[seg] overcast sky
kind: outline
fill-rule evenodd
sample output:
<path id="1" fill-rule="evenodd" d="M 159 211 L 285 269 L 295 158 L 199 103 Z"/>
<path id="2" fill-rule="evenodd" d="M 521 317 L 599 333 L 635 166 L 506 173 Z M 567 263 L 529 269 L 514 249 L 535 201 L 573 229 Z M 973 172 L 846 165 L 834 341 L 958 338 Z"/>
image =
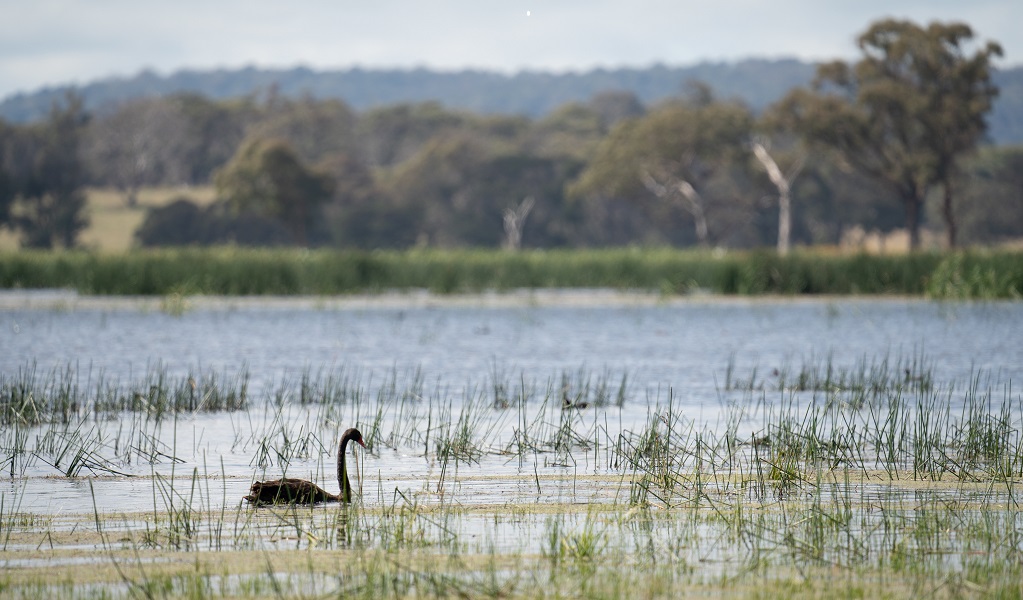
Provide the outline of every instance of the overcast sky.
<path id="1" fill-rule="evenodd" d="M 645 66 L 658 62 L 674 66 L 756 57 L 815 60 L 856 58 L 855 37 L 873 21 L 888 16 L 911 19 L 919 23 L 956 20 L 971 24 L 978 39 L 999 41 L 1006 52 L 1000 66 L 1015 66 L 1023 62 L 1023 0 L 365 0 L 177 0 L 173 2 L 136 0 L 0 0 L 0 97 L 45 86 L 86 83 L 109 76 L 131 76 L 146 68 L 165 75 L 181 69 L 306 66 L 318 69 L 359 67 L 426 67 L 451 70 L 470 67 L 511 73 L 523 69 L 557 71 L 584 70 L 596 67 Z"/>

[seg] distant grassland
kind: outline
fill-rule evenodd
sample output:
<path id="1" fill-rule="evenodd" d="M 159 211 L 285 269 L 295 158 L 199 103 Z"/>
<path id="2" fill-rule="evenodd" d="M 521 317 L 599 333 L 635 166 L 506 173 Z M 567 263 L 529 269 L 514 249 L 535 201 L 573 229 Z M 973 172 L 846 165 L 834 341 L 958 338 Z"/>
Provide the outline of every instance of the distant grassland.
<path id="1" fill-rule="evenodd" d="M 127 206 L 125 193 L 107 188 L 87 188 L 85 214 L 90 224 L 79 235 L 79 241 L 83 248 L 103 252 L 125 252 L 135 245 L 134 234 L 143 221 L 149 208 L 161 207 L 180 197 L 185 197 L 201 205 L 206 205 L 213 201 L 215 194 L 212 186 L 147 187 L 138 191 L 136 206 Z M 5 229 L 0 229 L 0 251 L 12 251 L 18 248 L 17 236 Z"/>
<path id="2" fill-rule="evenodd" d="M 214 199 L 214 189 L 208 185 L 200 187 L 170 187 L 144 188 L 138 191 L 136 206 L 128 207 L 124 194 L 115 190 L 91 188 L 87 190 L 87 212 L 90 222 L 90 226 L 81 233 L 80 242 L 84 248 L 109 252 L 122 252 L 131 249 L 135 243 L 134 234 L 143 221 L 149 208 L 163 207 L 178 197 L 185 197 L 198 204 L 203 205 L 209 204 Z"/>
<path id="3" fill-rule="evenodd" d="M 326 295 L 426 289 L 442 294 L 530 288 L 604 288 L 652 291 L 668 295 L 704 292 L 741 295 L 858 294 L 923 295 L 940 298 L 1020 298 L 1023 294 L 1023 253 L 1016 251 L 979 251 L 956 253 L 918 253 L 892 256 L 832 254 L 803 250 L 782 258 L 769 251 L 735 252 L 683 251 L 668 249 L 561 250 L 510 252 L 491 250 L 352 251 L 280 249 L 194 249 L 138 250 L 128 253 L 0 251 L 0 289 L 71 288 L 83 294 L 116 295 Z"/>

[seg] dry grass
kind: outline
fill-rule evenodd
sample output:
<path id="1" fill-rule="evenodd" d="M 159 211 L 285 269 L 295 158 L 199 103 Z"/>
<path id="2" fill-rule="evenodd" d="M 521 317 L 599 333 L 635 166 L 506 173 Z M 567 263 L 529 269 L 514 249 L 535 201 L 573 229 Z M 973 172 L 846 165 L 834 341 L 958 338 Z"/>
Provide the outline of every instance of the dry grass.
<path id="1" fill-rule="evenodd" d="M 124 252 L 134 247 L 134 233 L 141 224 L 148 209 L 163 206 L 178 197 L 184 196 L 201 205 L 206 205 L 214 200 L 214 189 L 208 186 L 196 187 L 171 187 L 145 188 L 138 193 L 138 204 L 134 207 L 128 207 L 123 194 L 113 189 L 87 189 L 87 214 L 91 225 L 80 235 L 80 242 L 84 247 L 104 252 Z"/>
<path id="2" fill-rule="evenodd" d="M 85 212 L 90 224 L 79 236 L 80 244 L 86 248 L 106 253 L 124 252 L 134 247 L 134 233 L 142 222 L 149 208 L 164 206 L 177 197 L 184 196 L 204 207 L 213 201 L 215 194 L 211 186 L 177 186 L 167 187 L 143 188 L 138 195 L 138 204 L 134 207 L 128 207 L 123 193 L 111 188 L 86 188 L 87 202 Z M 0 251 L 12 251 L 18 249 L 18 236 L 6 229 L 0 229 Z"/>

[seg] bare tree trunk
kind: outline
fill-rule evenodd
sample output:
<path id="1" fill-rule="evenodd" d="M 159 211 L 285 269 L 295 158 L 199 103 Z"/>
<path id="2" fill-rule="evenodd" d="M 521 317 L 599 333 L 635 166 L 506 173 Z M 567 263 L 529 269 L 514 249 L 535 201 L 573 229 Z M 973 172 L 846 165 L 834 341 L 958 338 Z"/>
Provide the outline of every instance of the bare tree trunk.
<path id="1" fill-rule="evenodd" d="M 704 207 L 704 201 L 702 197 L 688 181 L 672 176 L 670 186 L 659 183 L 649 172 L 644 170 L 640 175 L 644 186 L 652 193 L 662 200 L 671 202 L 674 198 L 674 190 L 681 195 L 682 205 L 685 210 L 690 213 L 694 220 L 695 232 L 699 245 L 707 247 L 709 243 L 709 232 Z"/>
<path id="2" fill-rule="evenodd" d="M 688 205 L 688 208 L 694 219 L 697 239 L 699 244 L 704 247 L 709 246 L 709 232 L 704 207 L 704 202 L 702 197 L 688 181 L 680 180 L 678 183 L 679 190 Z"/>
<path id="3" fill-rule="evenodd" d="M 802 169 L 803 159 L 799 162 L 791 174 L 787 177 L 783 175 L 780 169 L 761 142 L 753 142 L 752 147 L 754 154 L 764 167 L 767 172 L 768 176 L 779 192 L 779 217 L 777 251 L 779 255 L 784 256 L 789 252 L 791 232 L 791 183 Z"/>
<path id="4" fill-rule="evenodd" d="M 503 247 L 509 250 L 518 250 L 521 246 L 521 242 L 522 232 L 525 220 L 535 203 L 533 196 L 527 196 L 516 208 L 506 208 L 503 215 L 505 238 Z"/>
<path id="5" fill-rule="evenodd" d="M 791 211 L 790 210 L 790 198 L 787 188 L 784 193 L 779 193 L 779 229 L 777 247 L 777 251 L 780 256 L 784 256 L 788 254 L 790 247 Z"/>

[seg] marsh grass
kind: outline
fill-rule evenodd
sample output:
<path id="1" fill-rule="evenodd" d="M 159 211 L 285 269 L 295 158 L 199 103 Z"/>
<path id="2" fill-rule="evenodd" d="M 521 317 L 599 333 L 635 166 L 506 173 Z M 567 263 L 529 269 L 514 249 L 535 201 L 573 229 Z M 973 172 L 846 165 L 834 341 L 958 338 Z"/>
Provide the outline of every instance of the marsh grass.
<path id="1" fill-rule="evenodd" d="M 730 356 L 725 370 L 724 381 L 724 390 L 787 390 L 795 392 L 834 392 L 844 394 L 841 401 L 859 405 L 895 390 L 902 390 L 920 393 L 929 391 L 934 385 L 933 367 L 920 352 L 916 352 L 909 356 L 872 358 L 862 357 L 849 367 L 835 366 L 832 355 L 822 358 L 812 355 L 796 369 L 786 364 L 765 374 L 754 365 L 745 378 L 737 375 L 736 358 L 734 353 Z"/>
<path id="2" fill-rule="evenodd" d="M 567 370 L 536 378 L 498 368 L 459 387 L 432 381 L 419 369 L 395 370 L 380 382 L 342 368 L 273 381 L 233 421 L 237 446 L 254 455 L 252 468 L 279 476 L 300 460 L 331 464 L 339 423 L 354 423 L 370 432 L 371 449 L 401 449 L 429 465 L 427 480 L 394 486 L 355 467 L 361 492 L 351 505 L 252 508 L 227 495 L 227 474 L 183 463 L 177 435 L 183 419 L 210 406 L 228 407 L 220 381 L 237 392 L 237 378 L 145 379 L 143 383 L 75 385 L 83 379 L 73 368 L 17 378 L 32 395 L 13 415 L 43 406 L 30 437 L 28 420 L 13 418 L 0 436 L 15 473 L 40 456 L 71 478 L 128 456 L 148 464 L 153 508 L 141 514 L 105 514 L 94 497 L 89 528 L 78 515 L 46 520 L 27 512 L 18 489 L 0 494 L 0 533 L 5 561 L 24 555 L 32 560 L 6 569 L 3 592 L 23 597 L 229 597 L 334 596 L 457 597 L 676 596 L 684 594 L 820 597 L 840 587 L 854 596 L 912 596 L 926 590 L 952 598 L 967 594 L 1018 597 L 1023 576 L 1023 509 L 1023 399 L 980 372 L 960 387 L 938 381 L 922 354 L 905 358 L 864 360 L 845 370 L 813 357 L 789 375 L 734 374 L 720 393 L 726 408 L 718 422 L 698 423 L 674 389 L 647 391 L 645 418 L 616 424 L 612 416 L 640 400 L 624 374 Z M 120 415 L 127 423 L 107 428 L 92 410 L 65 411 L 49 394 L 95 408 L 96 397 L 117 398 L 155 385 L 157 390 Z M 67 563 L 65 580 L 46 579 L 42 567 L 77 555 L 82 547 L 101 550 L 100 564 Z M 480 481 L 524 491 L 501 503 L 485 503 L 464 490 L 478 490 Z M 480 474 L 479 465 L 499 458 L 520 467 L 500 475 Z M 584 454 L 601 467 L 591 474 L 577 469 Z"/>
<path id="3" fill-rule="evenodd" d="M 121 586 L 145 596 L 189 597 L 199 589 L 205 597 L 322 595 L 423 597 L 556 597 L 586 592 L 588 596 L 706 594 L 747 595 L 755 592 L 786 597 L 795 589 L 817 598 L 830 586 L 850 584 L 870 596 L 882 594 L 903 597 L 916 589 L 946 586 L 951 580 L 988 595 L 1011 593 L 1019 587 L 1019 513 L 957 501 L 944 492 L 900 494 L 901 486 L 875 500 L 861 494 L 854 481 L 838 479 L 818 486 L 786 502 L 762 502 L 740 495 L 711 492 L 703 505 L 664 512 L 625 505 L 553 506 L 544 514 L 519 507 L 517 519 L 533 519 L 538 545 L 496 538 L 494 543 L 451 551 L 457 533 L 437 524 L 459 512 L 451 507 L 425 507 L 399 494 L 382 507 L 315 510 L 292 506 L 280 511 L 238 511 L 245 524 L 230 544 L 215 552 L 147 548 L 125 523 L 96 515 L 97 544 L 107 555 L 106 565 L 69 565 L 67 581 L 42 583 L 31 567 L 17 567 L 8 572 L 8 587 L 30 597 L 44 597 L 58 589 L 86 597 L 84 582 L 115 596 Z M 494 507 L 474 510 L 484 522 L 499 521 L 507 511 Z M 187 560 L 158 561 L 183 552 Z"/>
<path id="4" fill-rule="evenodd" d="M 242 410 L 248 402 L 248 372 L 244 369 L 235 377 L 208 371 L 175 379 L 161 364 L 150 368 L 141 379 L 125 383 L 107 378 L 104 373 L 70 364 L 42 373 L 34 363 L 19 368 L 13 375 L 0 373 L 0 425 L 37 425 L 47 423 L 68 423 L 84 419 L 101 419 L 124 413 L 145 413 L 157 418 L 184 412 L 210 412 Z"/>
<path id="5" fill-rule="evenodd" d="M 0 253 L 0 288 L 13 289 L 70 288 L 84 294 L 146 295 L 164 297 L 164 310 L 174 315 L 187 308 L 182 299 L 189 295 L 313 295 L 376 292 L 384 290 L 428 290 L 444 294 L 490 290 L 553 288 L 592 288 L 637 289 L 671 295 L 704 292 L 747 295 L 764 294 L 925 294 L 939 298 L 1018 298 L 1023 292 L 1023 264 L 1017 251 L 982 251 L 942 254 L 917 253 L 899 256 L 837 255 L 809 250 L 794 252 L 784 258 L 767 251 L 714 252 L 666 249 L 539 250 L 510 253 L 496 250 L 343 251 L 291 249 L 194 249 L 139 250 L 123 254 L 21 251 Z"/>
<path id="6" fill-rule="evenodd" d="M 566 527 L 564 515 L 558 515 L 546 518 L 546 543 L 542 554 L 556 565 L 565 561 L 572 561 L 580 565 L 587 565 L 592 566 L 600 557 L 608 547 L 607 528 L 603 527 L 598 528 L 597 519 L 592 513 L 588 513 L 581 529 L 576 530 Z"/>
<path id="7" fill-rule="evenodd" d="M 965 252 L 949 254 L 936 266 L 927 283 L 927 292 L 931 297 L 951 299 L 969 299 L 1020 298 L 1023 294 L 1023 288 L 1019 286 L 1020 261 L 998 253 Z"/>

